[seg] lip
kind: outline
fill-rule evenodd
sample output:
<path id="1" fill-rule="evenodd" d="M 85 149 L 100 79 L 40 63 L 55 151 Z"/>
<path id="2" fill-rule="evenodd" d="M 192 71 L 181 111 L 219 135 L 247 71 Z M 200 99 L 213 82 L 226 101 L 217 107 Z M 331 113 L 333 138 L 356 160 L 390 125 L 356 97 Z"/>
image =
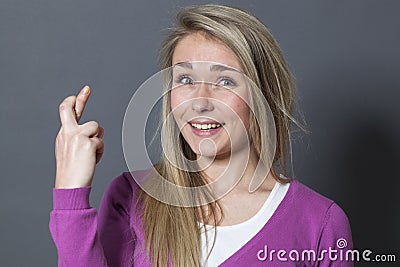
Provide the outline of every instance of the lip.
<path id="1" fill-rule="evenodd" d="M 221 123 L 217 121 L 209 120 L 193 120 L 189 122 L 188 123 L 188 124 L 192 131 L 196 136 L 203 137 L 209 137 L 217 135 L 222 129 L 224 124 L 226 123 Z M 191 125 L 192 123 L 201 124 L 220 124 L 221 126 L 217 128 L 213 129 L 213 128 L 205 130 L 201 130 L 196 128 Z"/>
<path id="2" fill-rule="evenodd" d="M 192 124 L 194 123 L 199 124 L 220 124 L 222 126 L 226 123 L 222 123 L 218 121 L 212 120 L 192 120 L 187 123 Z"/>

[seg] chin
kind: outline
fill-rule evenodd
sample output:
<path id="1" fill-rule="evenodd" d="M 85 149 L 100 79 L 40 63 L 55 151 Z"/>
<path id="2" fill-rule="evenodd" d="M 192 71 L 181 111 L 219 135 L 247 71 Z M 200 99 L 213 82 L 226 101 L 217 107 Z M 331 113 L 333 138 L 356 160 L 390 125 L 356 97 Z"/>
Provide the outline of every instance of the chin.
<path id="1" fill-rule="evenodd" d="M 229 155 L 231 154 L 229 148 L 228 150 L 219 148 L 216 149 L 214 145 L 209 146 L 207 145 L 202 146 L 201 152 L 199 149 L 199 144 L 197 144 L 195 148 L 195 150 L 193 146 L 191 146 L 192 151 L 197 155 L 197 157 L 203 156 L 202 157 L 210 158 L 221 159 L 231 156 Z"/>
<path id="2" fill-rule="evenodd" d="M 190 146 L 191 148 L 194 153 L 198 156 L 213 157 L 217 155 L 218 153 L 218 151 L 213 144 L 206 144 L 202 143 L 201 148 L 199 143 L 191 145 Z"/>

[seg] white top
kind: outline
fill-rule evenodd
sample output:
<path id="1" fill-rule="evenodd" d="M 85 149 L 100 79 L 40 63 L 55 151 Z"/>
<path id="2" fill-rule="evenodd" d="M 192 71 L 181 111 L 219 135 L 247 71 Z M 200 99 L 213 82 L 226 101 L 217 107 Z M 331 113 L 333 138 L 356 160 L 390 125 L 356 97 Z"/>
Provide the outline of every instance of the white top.
<path id="1" fill-rule="evenodd" d="M 206 264 L 205 260 L 212 245 L 214 238 L 214 229 L 209 225 L 206 226 L 208 230 L 207 233 L 209 245 L 207 249 L 204 229 L 202 228 L 201 238 L 202 248 L 202 262 L 204 267 L 216 267 L 232 255 L 242 247 L 261 230 L 271 217 L 284 197 L 291 183 L 281 184 L 276 181 L 275 185 L 267 199 L 258 212 L 250 219 L 238 224 L 229 226 L 216 226 L 217 237 L 213 248 L 211 254 Z M 203 226 L 203 223 L 199 222 L 199 226 Z"/>

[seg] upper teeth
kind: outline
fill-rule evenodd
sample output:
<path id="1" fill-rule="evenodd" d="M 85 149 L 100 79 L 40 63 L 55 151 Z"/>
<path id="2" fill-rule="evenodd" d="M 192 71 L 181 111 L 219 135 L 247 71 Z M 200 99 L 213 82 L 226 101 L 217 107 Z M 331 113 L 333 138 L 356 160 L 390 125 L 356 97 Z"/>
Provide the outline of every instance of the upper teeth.
<path id="1" fill-rule="evenodd" d="M 213 128 L 217 128 L 221 126 L 221 125 L 217 123 L 218 124 L 201 124 L 191 123 L 192 126 L 196 128 L 201 130 L 205 130 Z"/>

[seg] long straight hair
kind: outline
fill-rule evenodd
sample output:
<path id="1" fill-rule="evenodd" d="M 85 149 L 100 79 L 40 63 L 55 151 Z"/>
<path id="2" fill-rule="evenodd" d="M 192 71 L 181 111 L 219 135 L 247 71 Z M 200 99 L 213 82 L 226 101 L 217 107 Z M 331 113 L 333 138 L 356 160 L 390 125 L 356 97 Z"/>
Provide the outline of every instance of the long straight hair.
<path id="1" fill-rule="evenodd" d="M 194 33 L 202 33 L 208 38 L 220 41 L 232 50 L 237 57 L 245 75 L 250 78 L 257 88 L 250 90 L 250 101 L 259 119 L 257 121 L 252 113 L 250 117 L 250 138 L 259 158 L 266 158 L 267 151 L 261 147 L 267 142 L 264 132 L 267 127 L 265 118 L 267 111 L 261 99 L 266 98 L 274 118 L 277 142 L 273 162 L 287 176 L 286 163 L 288 142 L 291 152 L 290 133 L 290 124 L 294 123 L 302 129 L 308 131 L 293 117 L 294 99 L 294 85 L 293 78 L 277 43 L 267 28 L 256 17 L 241 9 L 226 6 L 214 5 L 201 5 L 186 8 L 180 11 L 177 15 L 176 25 L 169 32 L 160 49 L 160 65 L 163 70 L 172 66 L 172 57 L 177 43 L 185 37 Z M 217 226 L 223 217 L 222 210 L 216 200 L 207 204 L 207 211 L 193 207 L 181 207 L 162 203 L 141 190 L 137 201 L 142 203 L 143 219 L 143 224 L 145 235 L 146 248 L 153 267 L 167 266 L 169 261 L 174 266 L 189 266 L 197 267 L 201 266 L 201 228 L 198 224 L 199 221 L 207 222 Z M 166 93 L 163 99 L 162 108 L 162 118 L 165 123 L 164 128 L 163 153 L 158 163 L 154 166 L 156 171 L 167 180 L 178 185 L 188 187 L 195 187 L 205 185 L 206 181 L 199 172 L 190 172 L 181 170 L 170 162 L 171 157 L 176 162 L 184 164 L 184 157 L 191 160 L 196 159 L 196 155 L 182 136 L 172 116 L 167 116 L 171 111 L 170 93 Z M 283 184 L 289 180 L 280 178 L 273 166 L 270 171 L 274 179 Z M 188 199 L 204 198 L 211 199 L 213 194 L 205 191 L 202 196 L 182 196 Z M 222 216 L 216 215 L 219 211 Z"/>

